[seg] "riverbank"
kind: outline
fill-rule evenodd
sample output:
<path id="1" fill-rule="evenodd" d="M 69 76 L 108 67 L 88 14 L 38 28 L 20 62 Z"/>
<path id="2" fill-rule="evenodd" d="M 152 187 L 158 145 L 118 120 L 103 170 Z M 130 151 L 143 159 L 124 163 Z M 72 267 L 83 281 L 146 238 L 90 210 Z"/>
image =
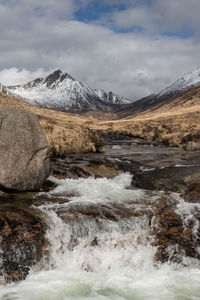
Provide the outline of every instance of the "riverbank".
<path id="1" fill-rule="evenodd" d="M 148 269 L 152 270 L 151 276 L 158 280 L 158 273 L 165 277 L 166 282 L 170 282 L 169 274 L 174 278 L 179 275 L 184 277 L 184 283 L 193 275 L 193 269 L 198 273 L 199 257 L 199 204 L 200 198 L 198 177 L 200 172 L 200 156 L 198 151 L 186 151 L 180 148 L 171 148 L 128 137 L 106 135 L 107 145 L 104 153 L 72 154 L 64 158 L 55 158 L 51 163 L 52 175 L 39 193 L 29 193 L 13 194 L 1 193 L 0 217 L 1 223 L 1 283 L 6 284 L 24 279 L 21 283 L 0 289 L 0 295 L 8 294 L 12 299 L 12 294 L 22 299 L 27 299 L 26 289 L 33 288 L 35 280 L 43 282 L 36 294 L 30 295 L 28 299 L 36 299 L 47 292 L 45 285 L 47 279 L 55 287 L 54 296 L 68 299 L 79 296 L 83 299 L 84 295 L 101 299 L 101 289 L 105 299 L 111 299 L 120 295 L 122 299 L 127 299 L 128 277 L 133 279 L 130 294 L 133 300 L 134 287 L 138 279 L 143 286 L 148 287 Z M 126 283 L 119 285 L 119 291 L 110 281 L 116 271 L 120 281 L 124 278 Z M 94 275 L 99 282 L 100 289 L 94 284 L 83 283 Z M 158 292 L 155 286 L 155 293 L 149 290 L 150 299 L 156 299 Z M 141 288 L 134 299 L 145 299 Z M 63 281 L 57 282 L 59 275 L 66 279 L 67 284 Z M 108 273 L 108 284 L 102 278 Z M 73 264 L 73 269 L 68 269 L 69 261 Z M 163 289 L 165 284 L 162 280 L 160 283 Z M 106 289 L 113 290 L 107 295 Z M 168 267 L 169 275 L 164 273 Z M 149 186 L 139 186 L 148 183 Z M 173 290 L 175 298 L 177 292 Z M 130 276 L 125 276 L 128 271 Z M 176 288 L 182 288 L 178 284 Z M 137 278 L 132 275 L 137 274 Z"/>

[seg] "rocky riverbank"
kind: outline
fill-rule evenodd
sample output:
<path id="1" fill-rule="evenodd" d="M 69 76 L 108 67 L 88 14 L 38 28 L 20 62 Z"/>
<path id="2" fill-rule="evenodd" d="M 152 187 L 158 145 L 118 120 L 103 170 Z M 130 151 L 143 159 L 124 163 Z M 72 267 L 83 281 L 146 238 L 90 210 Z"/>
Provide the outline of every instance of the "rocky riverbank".
<path id="1" fill-rule="evenodd" d="M 1 257 L 1 269 L 2 283 L 21 280 L 25 278 L 31 267 L 37 264 L 38 268 L 42 268 L 40 261 L 49 255 L 48 239 L 45 234 L 47 227 L 43 213 L 36 208 L 52 205 L 52 209 L 62 221 L 73 228 L 73 224 L 81 224 L 90 221 L 94 222 L 100 231 L 105 230 L 108 222 L 117 224 L 123 220 L 127 220 L 145 218 L 150 227 L 150 238 L 152 246 L 156 248 L 155 257 L 155 263 L 170 261 L 181 263 L 184 255 L 195 259 L 200 259 L 198 249 L 200 240 L 199 219 L 200 212 L 198 206 L 200 199 L 200 156 L 198 151 L 188 151 L 178 148 L 171 148 L 146 142 L 144 140 L 125 137 L 113 137 L 107 138 L 107 145 L 104 153 L 74 154 L 61 159 L 54 159 L 51 163 L 51 174 L 55 179 L 50 178 L 42 188 L 40 194 L 36 193 L 10 194 L 1 191 L 0 197 L 1 201 L 0 207 Z M 98 184 L 113 184 L 123 172 L 128 172 L 131 180 L 127 186 L 127 199 L 122 201 L 119 195 L 115 201 L 109 193 L 109 187 L 105 194 L 112 199 L 102 203 L 98 202 L 85 205 L 73 200 L 87 190 L 87 184 L 91 186 L 103 178 L 108 178 Z M 75 234 L 68 243 L 68 248 L 72 250 L 79 243 Z M 98 247 L 99 243 L 98 236 L 94 236 L 90 243 L 91 247 Z M 189 206 L 188 211 L 181 208 L 182 202 Z M 142 196 L 134 196 L 134 190 Z M 80 188 L 71 187 L 71 183 Z M 92 196 L 86 193 L 86 198 Z M 177 192 L 182 195 L 170 193 Z M 91 183 L 86 183 L 91 179 Z M 102 189 L 106 188 L 102 185 Z"/>

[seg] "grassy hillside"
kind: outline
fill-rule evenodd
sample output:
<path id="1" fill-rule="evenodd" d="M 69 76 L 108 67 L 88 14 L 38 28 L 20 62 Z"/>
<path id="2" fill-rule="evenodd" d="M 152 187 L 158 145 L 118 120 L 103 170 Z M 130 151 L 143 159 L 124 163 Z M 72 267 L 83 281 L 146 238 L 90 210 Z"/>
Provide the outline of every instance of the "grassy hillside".
<path id="1" fill-rule="evenodd" d="M 184 146 L 189 141 L 196 141 L 200 140 L 200 85 L 171 98 L 165 100 L 161 103 L 156 104 L 152 107 L 147 106 L 135 115 L 130 109 L 129 116 L 115 120 L 116 114 L 108 113 L 96 112 L 96 118 L 89 115 L 81 116 L 58 111 L 40 108 L 9 96 L 0 92 L 0 105 L 6 106 L 21 107 L 32 111 L 38 116 L 46 136 L 49 142 L 52 155 L 63 155 L 69 153 L 74 153 L 102 151 L 104 144 L 103 139 L 94 131 L 106 131 L 112 133 L 129 135 L 143 138 L 150 141 L 161 142 L 171 146 Z M 110 118 L 110 121 L 104 119 Z"/>
<path id="2" fill-rule="evenodd" d="M 128 117 L 118 120 L 99 122 L 93 127 L 95 129 L 108 131 L 120 134 L 127 134 L 133 136 L 137 136 L 152 141 L 165 143 L 166 145 L 175 146 L 185 145 L 185 143 L 191 140 L 195 140 L 200 139 L 200 87 L 195 87 L 181 94 L 166 100 L 163 103 L 143 111 L 136 115 L 129 115 Z"/>
<path id="3" fill-rule="evenodd" d="M 88 129 L 88 125 L 91 121 L 89 117 L 80 117 L 75 115 L 71 115 L 63 112 L 52 110 L 40 108 L 27 103 L 21 100 L 16 99 L 4 93 L 0 93 L 0 106 L 17 107 L 21 107 L 34 113 L 38 116 L 41 125 L 48 140 L 50 147 L 51 155 L 62 155 L 70 153 L 94 152 L 103 150 L 104 142 L 102 138 L 92 130 Z"/>

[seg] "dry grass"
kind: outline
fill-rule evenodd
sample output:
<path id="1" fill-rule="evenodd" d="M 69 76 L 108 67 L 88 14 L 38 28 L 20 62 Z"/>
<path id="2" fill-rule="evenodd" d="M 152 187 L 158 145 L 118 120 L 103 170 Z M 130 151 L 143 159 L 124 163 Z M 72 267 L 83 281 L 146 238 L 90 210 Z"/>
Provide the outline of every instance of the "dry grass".
<path id="1" fill-rule="evenodd" d="M 104 143 L 103 139 L 95 132 L 89 128 L 88 124 L 90 124 L 94 122 L 93 118 L 81 117 L 54 110 L 44 109 L 31 105 L 23 101 L 14 98 L 7 95 L 3 93 L 0 93 L 0 106 L 16 107 L 20 107 L 31 111 L 37 115 L 49 143 L 50 147 L 50 152 L 52 156 L 62 156 L 69 153 L 97 152 L 103 151 Z"/>
<path id="2" fill-rule="evenodd" d="M 84 116 L 74 115 L 63 112 L 40 108 L 29 104 L 23 101 L 15 99 L 0 92 L 0 105 L 7 106 L 22 107 L 31 111 L 38 115 L 40 121 L 50 145 L 51 153 L 55 155 L 63 155 L 67 153 L 74 153 L 102 151 L 104 143 L 101 137 L 97 135 L 94 131 L 106 131 L 111 133 L 122 134 L 143 138 L 150 141 L 161 142 L 171 146 L 178 146 L 186 144 L 188 141 L 200 138 L 200 87 L 196 87 L 188 91 L 177 97 L 171 99 L 156 109 L 148 110 L 136 116 L 130 116 L 126 118 L 118 120 L 112 120 L 117 115 L 109 114 L 102 115 L 102 112 L 94 114 L 98 118 L 102 117 L 102 121 L 91 116 Z M 110 117 L 110 121 L 105 121 L 105 117 Z"/>
<path id="3" fill-rule="evenodd" d="M 50 146 L 51 154 L 54 156 L 62 156 L 66 154 L 72 153 L 93 152 L 99 152 L 103 151 L 104 142 L 102 138 L 98 134 L 91 130 L 83 126 L 81 126 L 75 122 L 69 121 L 65 123 L 63 121 L 59 123 L 57 120 L 53 119 L 47 117 L 39 116 L 40 123 L 48 140 Z"/>
<path id="4" fill-rule="evenodd" d="M 127 118 L 104 122 L 100 122 L 93 127 L 95 130 L 103 130 L 119 134 L 123 134 L 143 138 L 150 141 L 161 142 L 171 146 L 184 146 L 190 140 L 194 140 L 196 136 L 200 137 L 200 86 L 187 92 L 178 97 L 176 97 L 155 110 L 144 112 L 135 117 L 130 116 Z"/>
<path id="5" fill-rule="evenodd" d="M 194 112 L 179 114 L 175 114 L 171 115 L 167 114 L 165 116 L 153 115 L 148 118 L 147 117 L 141 118 L 135 118 L 127 120 L 121 120 L 109 122 L 102 122 L 97 124 L 93 129 L 106 131 L 117 134 L 122 134 L 137 137 L 143 138 L 150 141 L 160 142 L 170 146 L 179 146 L 184 143 L 184 137 L 190 134 L 194 135 L 200 132 L 200 111 Z"/>

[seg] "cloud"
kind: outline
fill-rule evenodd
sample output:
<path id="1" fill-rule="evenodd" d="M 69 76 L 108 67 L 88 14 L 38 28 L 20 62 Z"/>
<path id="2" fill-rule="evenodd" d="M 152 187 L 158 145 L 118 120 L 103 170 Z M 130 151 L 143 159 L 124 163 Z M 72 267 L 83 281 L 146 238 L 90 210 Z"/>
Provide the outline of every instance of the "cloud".
<path id="1" fill-rule="evenodd" d="M 165 24 L 168 20 L 163 17 L 163 22 L 160 17 L 165 10 L 168 16 L 175 14 L 176 9 L 180 9 L 178 0 L 170 1 L 153 0 L 151 5 L 146 1 L 127 0 L 126 4 L 129 8 L 131 13 L 137 8 L 137 23 L 135 17 L 121 17 L 129 11 L 113 11 L 111 21 L 123 27 L 143 24 L 146 29 L 140 32 L 121 33 L 101 24 L 99 20 L 92 23 L 86 23 L 75 18 L 75 14 L 81 6 L 87 8 L 91 0 L 82 0 L 78 1 L 68 0 L 62 0 L 58 1 L 48 0 L 41 1 L 37 0 L 12 0 L 4 2 L 0 0 L 0 24 L 1 28 L 0 39 L 0 82 L 7 84 L 16 84 L 29 81 L 38 77 L 43 77 L 53 70 L 58 68 L 69 73 L 78 80 L 82 81 L 91 87 L 103 89 L 107 91 L 111 90 L 127 98 L 134 99 L 159 91 L 178 77 L 191 70 L 199 68 L 200 54 L 200 42 L 198 38 L 190 37 L 186 39 L 179 36 L 173 37 L 160 34 L 156 24 L 162 24 L 163 31 L 167 28 Z M 181 27 L 184 21 L 177 14 L 177 20 L 167 26 L 175 29 Z M 195 20 L 191 26 L 196 27 L 196 11 L 193 15 Z M 122 3 L 122 1 L 112 0 L 113 5 Z M 187 7 L 187 0 L 182 0 L 183 6 Z M 152 29 L 150 35 L 147 31 L 148 27 Z M 191 4 L 199 2 L 191 0 Z M 106 21 L 107 14 L 105 12 L 104 17 Z M 156 34 L 151 33 L 156 29 Z M 157 3 L 157 7 L 152 3 Z M 123 23 L 125 19 L 127 24 Z"/>
<path id="2" fill-rule="evenodd" d="M 161 0 L 155 0 L 151 1 L 129 1 L 129 5 L 126 9 L 104 16 L 104 22 L 108 24 L 111 23 L 115 26 L 119 28 L 125 28 L 140 27 L 144 30 L 151 33 L 176 33 L 182 31 L 190 31 L 199 32 L 200 20 L 199 15 L 200 5 L 200 1 L 196 0 L 169 0 L 165 1 Z"/>
<path id="3" fill-rule="evenodd" d="M 45 70 L 41 68 L 36 70 L 32 72 L 28 70 L 24 69 L 21 69 L 21 70 L 14 67 L 9 69 L 4 69 L 0 71 L 0 82 L 5 85 L 16 85 L 21 83 L 25 83 L 30 81 L 33 79 L 40 78 L 46 76 L 48 73 L 44 71 Z"/>

